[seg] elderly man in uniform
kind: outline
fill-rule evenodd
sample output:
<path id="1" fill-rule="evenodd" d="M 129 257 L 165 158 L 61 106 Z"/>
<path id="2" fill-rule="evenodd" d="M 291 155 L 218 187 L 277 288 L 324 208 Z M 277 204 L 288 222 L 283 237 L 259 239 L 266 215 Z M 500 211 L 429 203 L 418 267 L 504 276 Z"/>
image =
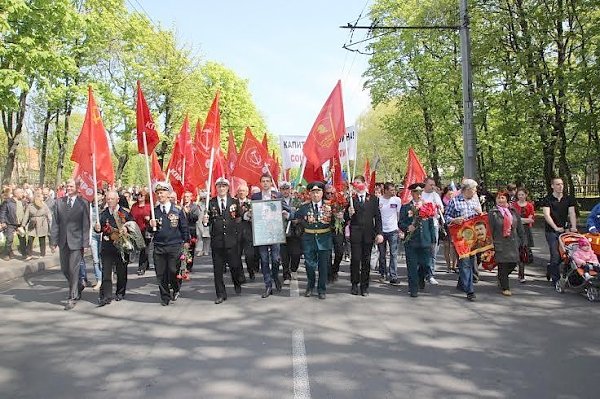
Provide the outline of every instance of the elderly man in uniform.
<path id="1" fill-rule="evenodd" d="M 208 225 L 210 227 L 211 241 L 211 248 L 213 263 L 214 281 L 216 293 L 216 297 L 215 304 L 219 304 L 227 299 L 227 294 L 223 278 L 225 264 L 229 265 L 234 288 L 237 294 L 241 294 L 242 275 L 243 275 L 241 259 L 238 240 L 238 229 L 241 225 L 241 219 L 242 215 L 240 206 L 238 200 L 229 195 L 229 181 L 221 176 L 215 183 L 217 192 L 217 196 L 212 198 L 209 202 L 208 213 L 209 218 Z"/>
<path id="2" fill-rule="evenodd" d="M 332 247 L 332 229 L 334 221 L 331 206 L 323 201 L 323 193 L 326 186 L 321 182 L 313 182 L 307 185 L 311 201 L 302 205 L 296 214 L 296 218 L 304 228 L 304 233 L 302 236 L 302 240 L 307 276 L 307 287 L 305 293 L 305 297 L 311 297 L 315 286 L 317 269 L 319 275 L 318 279 L 317 290 L 319 299 L 325 299 L 328 272 Z"/>
<path id="3" fill-rule="evenodd" d="M 154 233 L 154 251 L 153 255 L 156 275 L 159 285 L 161 305 L 168 306 L 171 301 L 175 301 L 179 298 L 181 282 L 176 277 L 181 264 L 180 258 L 182 251 L 182 246 L 189 249 L 189 229 L 185 213 L 169 200 L 171 188 L 166 182 L 156 182 L 154 189 L 159 201 L 155 209 L 155 219 L 150 219 L 150 226 L 157 229 Z"/>

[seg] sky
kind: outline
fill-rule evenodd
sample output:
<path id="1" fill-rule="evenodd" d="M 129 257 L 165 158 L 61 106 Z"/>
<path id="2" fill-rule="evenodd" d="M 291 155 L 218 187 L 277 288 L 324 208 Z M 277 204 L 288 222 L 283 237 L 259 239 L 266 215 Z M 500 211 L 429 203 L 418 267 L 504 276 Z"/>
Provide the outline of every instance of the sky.
<path id="1" fill-rule="evenodd" d="M 360 115 L 370 107 L 370 97 L 368 91 L 362 89 L 364 80 L 361 76 L 368 66 L 368 57 L 342 49 L 342 45 L 349 40 L 350 30 L 338 28 L 350 22 L 354 23 L 364 9 L 367 14 L 371 0 L 306 0 L 302 1 L 270 0 L 224 0 L 207 2 L 199 0 L 126 0 L 129 9 L 147 13 L 153 22 L 167 29 L 174 29 L 182 44 L 196 51 L 203 59 L 221 63 L 249 82 L 249 88 L 255 104 L 265 119 L 270 133 L 276 135 L 307 135 L 318 113 L 338 80 L 342 79 L 342 86 L 346 125 L 352 125 Z M 364 38 L 365 32 L 356 32 L 353 38 L 354 42 Z M 367 24 L 368 20 L 362 19 L 359 24 Z"/>

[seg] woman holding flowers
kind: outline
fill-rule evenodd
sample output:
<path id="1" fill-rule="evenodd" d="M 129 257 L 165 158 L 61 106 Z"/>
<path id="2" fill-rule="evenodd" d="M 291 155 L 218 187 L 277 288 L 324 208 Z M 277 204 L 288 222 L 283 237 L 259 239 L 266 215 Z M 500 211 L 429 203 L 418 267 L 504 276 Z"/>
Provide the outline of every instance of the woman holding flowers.
<path id="1" fill-rule="evenodd" d="M 402 206 L 400 211 L 399 226 L 400 230 L 404 233 L 404 243 L 406 255 L 408 273 L 409 291 L 411 297 L 417 297 L 419 288 L 424 289 L 426 271 L 430 269 L 430 262 L 432 261 L 430 249 L 435 240 L 435 235 L 433 219 L 436 215 L 436 210 L 432 203 L 424 203 L 420 197 L 424 188 L 424 183 L 414 183 L 407 188 L 411 191 L 412 199 L 409 203 Z"/>

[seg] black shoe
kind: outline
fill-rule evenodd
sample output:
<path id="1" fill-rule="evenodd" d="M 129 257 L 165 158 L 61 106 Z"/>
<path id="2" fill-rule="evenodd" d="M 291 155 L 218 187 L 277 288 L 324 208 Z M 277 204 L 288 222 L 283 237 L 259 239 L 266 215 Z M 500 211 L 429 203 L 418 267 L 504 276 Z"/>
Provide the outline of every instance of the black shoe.
<path id="1" fill-rule="evenodd" d="M 99 298 L 98 301 L 98 307 L 102 307 L 106 305 L 108 305 L 112 302 L 110 298 Z"/>
<path id="2" fill-rule="evenodd" d="M 251 282 L 252 280 L 252 283 L 255 279 L 255 275 L 253 271 L 252 273 L 249 274 L 249 278 Z"/>
<path id="3" fill-rule="evenodd" d="M 239 295 L 240 294 L 241 294 L 242 289 L 241 285 L 235 285 L 234 287 L 235 293 Z"/>
<path id="4" fill-rule="evenodd" d="M 64 310 L 70 310 L 74 308 L 76 304 L 76 301 L 72 299 L 69 299 L 66 304 L 64 308 Z"/>
<path id="5" fill-rule="evenodd" d="M 471 301 L 475 301 L 476 297 L 475 293 L 468 293 L 467 296 L 467 300 Z"/>
<path id="6" fill-rule="evenodd" d="M 176 292 L 174 292 L 172 296 L 172 302 L 177 301 L 177 300 L 180 296 L 180 292 L 178 291 Z"/>
<path id="7" fill-rule="evenodd" d="M 282 286 L 282 284 L 278 277 L 276 280 L 275 278 L 275 284 L 276 290 L 278 293 L 281 292 Z"/>
<path id="8" fill-rule="evenodd" d="M 425 280 L 423 279 L 419 279 L 418 285 L 421 290 L 425 289 Z"/>
<path id="9" fill-rule="evenodd" d="M 225 299 L 221 297 L 217 297 L 215 301 L 214 302 L 215 304 L 219 304 L 223 303 Z"/>
<path id="10" fill-rule="evenodd" d="M 326 299 L 326 294 L 324 293 L 319 293 L 318 296 L 318 298 L 322 300 Z"/>
<path id="11" fill-rule="evenodd" d="M 311 289 L 309 289 L 307 288 L 304 294 L 305 297 L 311 297 L 312 295 L 313 290 Z"/>
<path id="12" fill-rule="evenodd" d="M 353 295 L 358 295 L 358 285 L 356 284 L 352 284 L 351 293 Z"/>
<path id="13" fill-rule="evenodd" d="M 115 297 L 116 302 L 117 301 L 120 301 L 124 299 L 124 295 L 122 294 L 117 294 Z"/>
<path id="14" fill-rule="evenodd" d="M 479 276 L 474 274 L 473 277 L 473 283 L 476 284 L 478 283 L 480 279 Z"/>
<path id="15" fill-rule="evenodd" d="M 367 287 L 363 288 L 361 288 L 361 295 L 365 297 L 368 296 L 369 296 L 369 291 Z"/>
<path id="16" fill-rule="evenodd" d="M 82 293 L 86 287 L 86 285 L 82 283 L 81 282 L 78 286 L 78 293 L 75 299 L 76 300 L 80 300 L 82 295 Z"/>
<path id="17" fill-rule="evenodd" d="M 161 305 L 163 306 L 167 306 L 169 305 L 169 301 L 168 300 L 166 301 L 161 301 Z"/>
<path id="18" fill-rule="evenodd" d="M 269 297 L 272 293 L 272 289 L 270 286 L 268 289 L 267 287 L 261 297 L 264 298 L 265 298 Z"/>
<path id="19" fill-rule="evenodd" d="M 410 297 L 414 297 L 412 298 L 418 297 L 418 293 L 416 292 L 411 292 L 410 295 Z"/>
<path id="20" fill-rule="evenodd" d="M 145 270 L 138 270 L 137 273 L 138 276 L 143 276 L 145 274 Z"/>

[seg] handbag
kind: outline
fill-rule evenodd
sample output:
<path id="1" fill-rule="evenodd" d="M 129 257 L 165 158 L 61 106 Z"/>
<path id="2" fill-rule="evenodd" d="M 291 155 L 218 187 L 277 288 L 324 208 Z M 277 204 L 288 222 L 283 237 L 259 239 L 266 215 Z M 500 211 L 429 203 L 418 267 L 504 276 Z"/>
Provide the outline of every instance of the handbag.
<path id="1" fill-rule="evenodd" d="M 522 264 L 529 264 L 533 263 L 533 254 L 530 248 L 526 245 L 520 245 L 519 248 L 519 259 Z"/>

